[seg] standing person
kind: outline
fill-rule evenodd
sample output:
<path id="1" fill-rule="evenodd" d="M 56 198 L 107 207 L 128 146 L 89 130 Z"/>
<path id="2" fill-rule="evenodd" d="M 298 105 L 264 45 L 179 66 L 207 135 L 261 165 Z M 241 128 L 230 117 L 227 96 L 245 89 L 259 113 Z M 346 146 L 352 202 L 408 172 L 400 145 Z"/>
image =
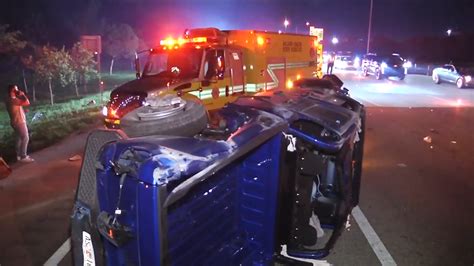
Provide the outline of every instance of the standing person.
<path id="1" fill-rule="evenodd" d="M 327 74 L 332 74 L 335 60 L 335 54 L 336 53 L 332 52 L 328 60 L 327 69 L 326 75 Z"/>
<path id="2" fill-rule="evenodd" d="M 27 155 L 27 148 L 29 140 L 28 128 L 27 127 L 25 114 L 22 106 L 29 106 L 30 102 L 24 92 L 19 89 L 16 85 L 8 85 L 8 94 L 5 103 L 10 117 L 10 121 L 11 125 L 15 132 L 16 136 L 16 152 L 18 161 L 27 163 L 34 162 L 34 159 Z"/>

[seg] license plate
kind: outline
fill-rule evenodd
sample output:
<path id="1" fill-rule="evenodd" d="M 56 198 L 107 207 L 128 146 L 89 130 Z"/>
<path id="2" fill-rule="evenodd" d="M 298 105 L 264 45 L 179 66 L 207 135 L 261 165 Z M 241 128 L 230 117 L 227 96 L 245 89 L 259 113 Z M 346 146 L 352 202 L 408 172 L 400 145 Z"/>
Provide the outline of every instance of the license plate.
<path id="1" fill-rule="evenodd" d="M 83 254 L 84 266 L 95 266 L 95 261 L 94 250 L 92 240 L 90 234 L 87 232 L 83 231 L 82 234 L 83 238 L 82 245 Z"/>

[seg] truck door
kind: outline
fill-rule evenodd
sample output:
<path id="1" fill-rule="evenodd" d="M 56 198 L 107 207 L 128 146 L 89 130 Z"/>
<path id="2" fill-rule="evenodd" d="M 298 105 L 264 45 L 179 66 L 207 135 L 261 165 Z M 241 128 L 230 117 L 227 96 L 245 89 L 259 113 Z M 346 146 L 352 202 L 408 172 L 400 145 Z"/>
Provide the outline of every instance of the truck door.
<path id="1" fill-rule="evenodd" d="M 204 102 L 208 110 L 218 109 L 225 105 L 228 101 L 227 96 L 229 95 L 230 85 L 230 80 L 231 80 L 229 68 L 225 54 L 226 49 L 220 48 L 211 48 L 206 50 L 201 76 L 202 75 L 201 89 L 197 96 Z"/>
<path id="2" fill-rule="evenodd" d="M 243 63 L 242 52 L 234 49 L 227 49 L 226 52 L 226 56 L 229 68 L 230 80 L 230 95 L 237 93 L 243 93 L 245 90 L 245 83 L 244 76 Z"/>

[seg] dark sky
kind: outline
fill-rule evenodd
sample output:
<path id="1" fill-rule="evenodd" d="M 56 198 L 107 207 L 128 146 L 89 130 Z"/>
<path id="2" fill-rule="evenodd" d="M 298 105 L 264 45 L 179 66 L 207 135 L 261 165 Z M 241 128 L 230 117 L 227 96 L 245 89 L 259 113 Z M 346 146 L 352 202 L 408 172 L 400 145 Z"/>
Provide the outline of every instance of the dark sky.
<path id="1" fill-rule="evenodd" d="M 0 23 L 9 24 L 24 31 L 45 31 L 45 39 L 54 38 L 66 42 L 82 33 L 95 33 L 101 26 L 96 24 L 124 22 L 132 25 L 142 38 L 152 42 L 166 35 L 178 36 L 186 28 L 212 26 L 224 29 L 255 29 L 275 31 L 284 29 L 283 24 L 284 17 L 288 18 L 291 23 L 287 31 L 301 33 L 306 30 L 305 22 L 309 21 L 312 25 L 325 28 L 325 37 L 337 36 L 341 38 L 348 37 L 366 38 L 367 31 L 370 0 L 206 0 L 176 0 L 172 1 L 146 0 L 26 0 L 2 1 L 0 12 Z M 474 0 L 374 0 L 373 34 L 399 39 L 415 36 L 442 35 L 449 27 L 457 32 L 474 32 Z"/>

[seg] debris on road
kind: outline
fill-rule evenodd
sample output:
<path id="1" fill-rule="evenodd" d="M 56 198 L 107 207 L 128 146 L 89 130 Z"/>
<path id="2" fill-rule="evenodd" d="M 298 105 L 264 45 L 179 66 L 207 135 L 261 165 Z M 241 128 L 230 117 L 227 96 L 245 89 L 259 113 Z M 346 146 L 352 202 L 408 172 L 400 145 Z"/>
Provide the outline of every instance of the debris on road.
<path id="1" fill-rule="evenodd" d="M 408 166 L 404 163 L 398 163 L 397 166 L 402 168 L 406 168 Z"/>
<path id="2" fill-rule="evenodd" d="M 350 231 L 351 224 L 350 223 L 350 215 L 348 215 L 347 220 L 345 225 L 345 229 L 348 231 Z"/>
<path id="3" fill-rule="evenodd" d="M 75 155 L 71 157 L 67 160 L 70 161 L 78 161 L 82 159 L 83 158 L 79 155 Z"/>
<path id="4" fill-rule="evenodd" d="M 451 144 L 456 144 L 458 143 L 454 140 L 451 140 Z"/>
<path id="5" fill-rule="evenodd" d="M 431 144 L 432 143 L 432 139 L 431 136 L 427 136 L 423 138 L 423 142 L 424 141 L 427 143 Z"/>
<path id="6" fill-rule="evenodd" d="M 430 128 L 430 132 L 437 134 L 439 134 L 439 133 L 436 129 L 432 128 Z"/>

